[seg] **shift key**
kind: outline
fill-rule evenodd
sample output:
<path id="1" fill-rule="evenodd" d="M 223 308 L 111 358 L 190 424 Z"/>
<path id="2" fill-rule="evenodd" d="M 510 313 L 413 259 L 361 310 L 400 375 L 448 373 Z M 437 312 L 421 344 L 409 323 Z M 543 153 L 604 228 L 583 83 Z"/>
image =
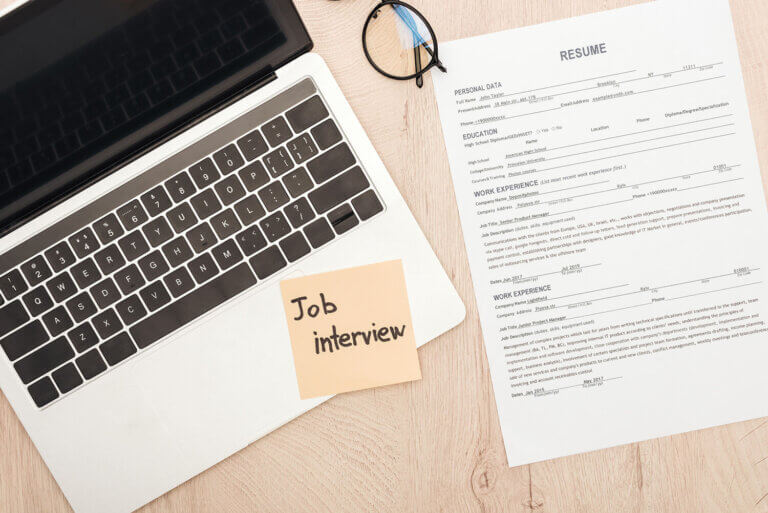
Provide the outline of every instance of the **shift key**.
<path id="1" fill-rule="evenodd" d="M 360 167 L 355 167 L 309 193 L 309 198 L 317 213 L 321 214 L 356 195 L 369 187 L 369 183 Z"/>
<path id="2" fill-rule="evenodd" d="M 48 335 L 40 320 L 36 320 L 0 340 L 0 345 L 9 359 L 13 361 L 36 348 L 46 343 L 49 339 Z"/>
<path id="3" fill-rule="evenodd" d="M 55 369 L 74 357 L 76 355 L 65 337 L 61 337 L 44 346 L 18 361 L 14 364 L 14 368 L 24 384 L 27 384 Z"/>
<path id="4" fill-rule="evenodd" d="M 315 182 L 319 184 L 335 176 L 355 164 L 355 158 L 349 147 L 346 143 L 341 143 L 326 152 L 307 162 L 306 167 L 312 176 Z"/>

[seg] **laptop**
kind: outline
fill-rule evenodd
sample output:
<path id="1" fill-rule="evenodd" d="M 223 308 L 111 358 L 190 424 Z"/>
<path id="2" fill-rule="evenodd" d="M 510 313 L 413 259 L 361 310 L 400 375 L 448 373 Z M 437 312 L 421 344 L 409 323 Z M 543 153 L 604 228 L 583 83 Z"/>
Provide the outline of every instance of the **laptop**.
<path id="1" fill-rule="evenodd" d="M 33 0 L 13 6 L 0 17 L 0 250 L 0 386 L 76 513 L 128 512 L 135 510 L 327 399 L 300 400 L 279 288 L 280 279 L 389 260 L 402 259 L 417 340 L 420 345 L 455 326 L 465 317 L 463 304 L 323 60 L 311 52 L 312 41 L 290 0 Z"/>

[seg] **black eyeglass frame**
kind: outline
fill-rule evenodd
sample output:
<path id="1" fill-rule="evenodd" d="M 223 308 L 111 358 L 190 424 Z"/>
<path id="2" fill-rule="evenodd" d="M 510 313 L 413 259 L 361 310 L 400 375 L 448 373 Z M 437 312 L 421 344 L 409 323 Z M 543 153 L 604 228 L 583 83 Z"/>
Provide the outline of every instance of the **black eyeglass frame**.
<path id="1" fill-rule="evenodd" d="M 397 80 L 406 80 L 417 79 L 417 84 L 421 87 L 422 76 L 433 67 L 438 67 L 441 71 L 446 72 L 446 68 L 440 61 L 438 57 L 438 43 L 433 29 L 431 25 L 423 15 L 414 7 L 406 3 L 399 0 L 381 0 L 373 9 L 369 14 L 364 24 L 362 32 L 362 43 L 365 56 L 373 68 L 381 74 L 389 78 Z M 430 33 L 432 44 L 434 50 L 423 44 L 424 49 L 431 55 L 431 59 L 428 65 L 420 70 L 408 76 L 393 75 L 385 71 L 378 66 L 370 55 L 366 42 L 366 33 L 371 20 L 375 19 L 382 7 L 388 6 L 387 5 L 393 6 L 398 5 L 410 10 L 422 20 Z M 420 60 L 418 50 L 415 54 L 417 60 L 416 65 L 418 70 Z"/>

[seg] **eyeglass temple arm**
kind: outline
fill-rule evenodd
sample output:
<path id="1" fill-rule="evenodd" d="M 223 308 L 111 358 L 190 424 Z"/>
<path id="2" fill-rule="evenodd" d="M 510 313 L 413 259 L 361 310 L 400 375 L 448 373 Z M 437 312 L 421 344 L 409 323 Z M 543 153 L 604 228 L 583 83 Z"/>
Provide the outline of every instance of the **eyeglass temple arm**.
<path id="1" fill-rule="evenodd" d="M 414 53 L 415 65 L 415 72 L 418 74 L 416 78 L 416 84 L 420 89 L 423 85 L 423 78 L 421 62 L 421 58 L 420 49 L 418 44 L 414 44 L 413 49 Z M 414 43 L 418 42 L 417 41 L 417 36 L 418 35 L 414 34 Z"/>
<path id="2" fill-rule="evenodd" d="M 435 58 L 435 65 L 443 72 L 447 72 L 446 68 L 438 58 L 436 58 L 433 51 L 426 41 L 424 41 L 420 34 L 415 22 L 407 9 L 395 4 L 390 5 L 400 19 L 401 19 L 411 32 L 414 40 L 414 49 L 418 48 L 419 44 L 428 52 L 431 57 Z M 419 56 L 417 58 L 417 73 L 421 69 Z"/>
<path id="3" fill-rule="evenodd" d="M 443 72 L 447 72 L 446 68 L 439 59 L 440 58 L 435 58 L 435 65 L 437 66 L 439 70 Z M 422 43 L 423 48 L 428 52 L 431 57 L 434 57 L 434 53 L 427 43 L 425 42 L 426 43 Z"/>

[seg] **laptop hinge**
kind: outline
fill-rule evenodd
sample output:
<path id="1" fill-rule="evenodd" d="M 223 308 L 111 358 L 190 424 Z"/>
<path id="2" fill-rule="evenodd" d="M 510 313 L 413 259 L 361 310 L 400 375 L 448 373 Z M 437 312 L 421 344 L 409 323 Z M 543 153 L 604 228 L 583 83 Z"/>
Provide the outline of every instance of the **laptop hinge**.
<path id="1" fill-rule="evenodd" d="M 275 72 L 271 72 L 258 80 L 247 85 L 242 89 L 234 94 L 223 103 L 220 107 L 231 104 L 245 96 L 263 87 L 277 79 L 277 76 Z"/>

